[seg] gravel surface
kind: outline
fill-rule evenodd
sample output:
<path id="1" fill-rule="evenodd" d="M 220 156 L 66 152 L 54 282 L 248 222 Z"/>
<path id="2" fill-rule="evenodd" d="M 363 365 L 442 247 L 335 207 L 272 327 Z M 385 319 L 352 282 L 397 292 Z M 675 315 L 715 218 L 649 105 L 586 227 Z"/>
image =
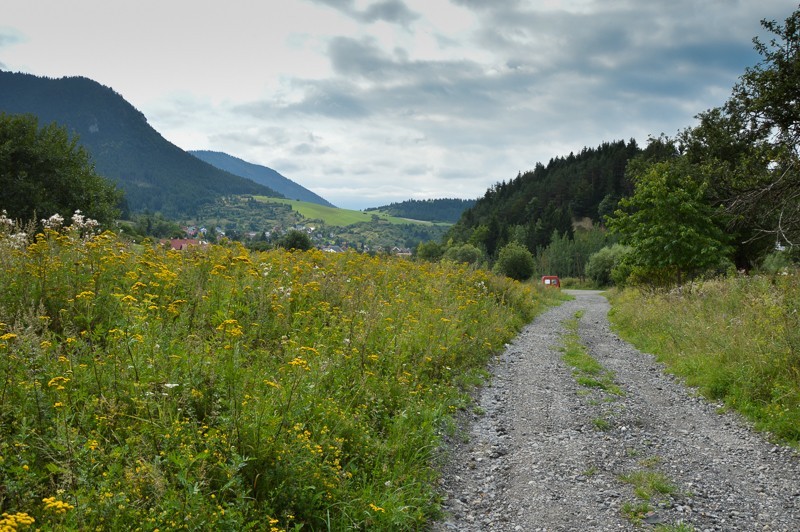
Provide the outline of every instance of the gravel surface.
<path id="1" fill-rule="evenodd" d="M 629 530 L 687 530 L 800 531 L 800 456 L 792 449 L 770 443 L 764 434 L 755 433 L 737 414 L 721 413 L 720 405 L 706 401 L 664 371 L 651 355 L 641 353 L 610 331 L 607 315 L 609 304 L 598 292 L 573 292 L 577 298 L 551 310 L 527 326 L 494 364 L 492 384 L 483 388 L 459 435 L 452 437 L 442 479 L 446 518 L 432 525 L 433 531 Z M 578 329 L 581 341 L 591 355 L 612 373 L 624 396 L 578 385 L 571 369 L 560 359 L 565 324 L 583 310 Z M 635 493 L 634 486 L 622 478 L 647 474 L 668 481 L 673 490 L 664 488 L 648 501 Z M 640 508 L 639 516 L 627 517 L 623 509 Z"/>

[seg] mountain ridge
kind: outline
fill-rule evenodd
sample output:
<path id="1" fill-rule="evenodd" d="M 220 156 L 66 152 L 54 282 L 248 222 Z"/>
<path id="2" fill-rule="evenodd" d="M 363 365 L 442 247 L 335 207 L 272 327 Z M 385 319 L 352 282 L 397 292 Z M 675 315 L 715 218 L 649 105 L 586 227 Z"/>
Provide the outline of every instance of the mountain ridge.
<path id="1" fill-rule="evenodd" d="M 306 188 L 269 167 L 249 162 L 221 151 L 209 150 L 189 150 L 188 153 L 224 171 L 246 178 L 270 188 L 281 194 L 288 199 L 294 199 L 331 207 L 336 207 L 331 203 L 312 191 Z"/>

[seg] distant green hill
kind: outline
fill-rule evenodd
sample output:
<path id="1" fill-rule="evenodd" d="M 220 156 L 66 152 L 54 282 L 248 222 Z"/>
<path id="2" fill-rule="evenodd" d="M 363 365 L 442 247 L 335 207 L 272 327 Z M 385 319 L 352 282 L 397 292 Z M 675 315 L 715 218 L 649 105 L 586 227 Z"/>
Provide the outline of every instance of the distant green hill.
<path id="1" fill-rule="evenodd" d="M 367 212 L 375 211 L 401 218 L 406 218 L 423 221 L 454 223 L 459 220 L 463 212 L 475 205 L 476 200 L 454 199 L 409 200 L 380 207 L 367 209 Z"/>
<path id="2" fill-rule="evenodd" d="M 278 192 L 287 198 L 313 203 L 330 207 L 335 206 L 318 195 L 268 167 L 251 163 L 222 152 L 203 150 L 190 150 L 189 153 L 218 168 L 236 175 L 250 179 L 257 183 L 264 185 Z"/>
<path id="3" fill-rule="evenodd" d="M 195 214 L 198 207 L 224 195 L 247 194 L 274 196 L 282 196 L 270 188 L 245 178 L 221 170 L 194 157 L 165 139 L 147 123 L 146 117 L 112 89 L 84 77 L 70 77 L 57 79 L 0 71 L 0 111 L 13 114 L 29 113 L 37 116 L 41 124 L 56 122 L 78 135 L 81 142 L 92 156 L 97 172 L 115 182 L 124 190 L 129 208 L 134 211 L 160 212 L 171 217 Z"/>
<path id="4" fill-rule="evenodd" d="M 307 220 L 317 220 L 327 225 L 341 227 L 359 223 L 379 221 L 396 225 L 422 225 L 429 226 L 434 225 L 447 226 L 451 224 L 441 223 L 436 224 L 431 222 L 396 217 L 386 213 L 357 211 L 319 205 L 315 203 L 292 200 L 263 197 L 254 198 L 263 203 L 279 203 L 289 206 Z"/>

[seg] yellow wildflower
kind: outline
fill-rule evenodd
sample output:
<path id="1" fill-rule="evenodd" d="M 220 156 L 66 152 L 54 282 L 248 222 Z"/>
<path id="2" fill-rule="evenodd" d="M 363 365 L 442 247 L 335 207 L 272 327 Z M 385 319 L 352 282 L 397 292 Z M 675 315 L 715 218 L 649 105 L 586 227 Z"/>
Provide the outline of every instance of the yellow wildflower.
<path id="1" fill-rule="evenodd" d="M 59 500 L 54 497 L 43 498 L 41 502 L 45 503 L 45 510 L 50 510 L 56 513 L 64 514 L 69 510 L 74 508 L 74 506 L 66 502 Z"/>
<path id="2" fill-rule="evenodd" d="M 308 371 L 310 371 L 310 369 L 308 365 L 308 362 L 302 358 L 298 357 L 296 357 L 288 363 L 289 365 L 302 368 Z"/>
<path id="3" fill-rule="evenodd" d="M 232 336 L 239 336 L 243 335 L 243 329 L 236 319 L 225 319 L 216 329 L 220 331 L 226 332 Z"/>
<path id="4" fill-rule="evenodd" d="M 13 532 L 21 528 L 31 525 L 35 522 L 34 518 L 24 512 L 18 512 L 13 514 L 3 513 L 0 517 L 0 530 L 4 531 L 8 530 Z"/>
<path id="5" fill-rule="evenodd" d="M 48 383 L 48 387 L 55 387 L 56 390 L 64 390 L 66 386 L 63 386 L 71 380 L 68 377 L 58 376 L 51 379 Z"/>

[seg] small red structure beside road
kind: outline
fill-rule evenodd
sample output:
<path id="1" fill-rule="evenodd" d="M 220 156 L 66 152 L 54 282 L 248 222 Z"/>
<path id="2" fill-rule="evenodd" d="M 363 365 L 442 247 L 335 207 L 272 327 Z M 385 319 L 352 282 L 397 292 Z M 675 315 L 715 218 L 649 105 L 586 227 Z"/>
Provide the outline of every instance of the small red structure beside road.
<path id="1" fill-rule="evenodd" d="M 555 276 L 542 276 L 541 281 L 544 286 L 549 287 L 553 287 L 560 288 L 560 281 L 559 277 Z"/>

